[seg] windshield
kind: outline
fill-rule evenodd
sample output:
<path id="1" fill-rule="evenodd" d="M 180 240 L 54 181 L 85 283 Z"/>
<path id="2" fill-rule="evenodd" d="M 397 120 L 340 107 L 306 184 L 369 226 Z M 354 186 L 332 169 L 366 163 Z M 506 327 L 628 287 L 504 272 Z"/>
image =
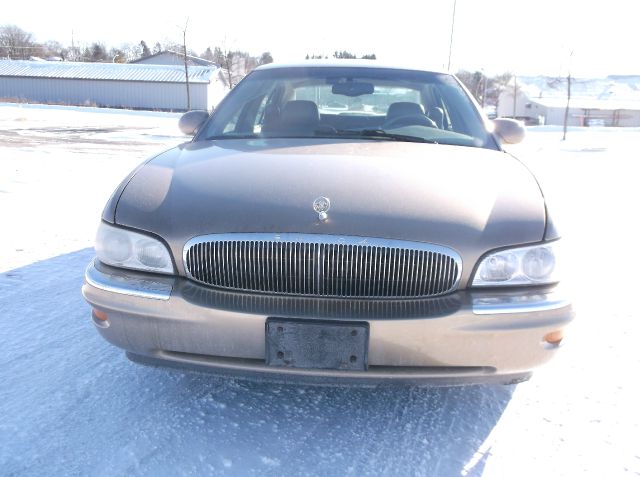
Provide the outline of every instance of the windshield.
<path id="1" fill-rule="evenodd" d="M 293 67 L 257 70 L 246 77 L 224 100 L 195 140 L 254 138 L 335 138 L 422 142 L 479 147 L 498 148 L 486 130 L 482 119 L 476 108 L 465 92 L 451 75 L 444 74 L 385 68 L 363 67 Z"/>

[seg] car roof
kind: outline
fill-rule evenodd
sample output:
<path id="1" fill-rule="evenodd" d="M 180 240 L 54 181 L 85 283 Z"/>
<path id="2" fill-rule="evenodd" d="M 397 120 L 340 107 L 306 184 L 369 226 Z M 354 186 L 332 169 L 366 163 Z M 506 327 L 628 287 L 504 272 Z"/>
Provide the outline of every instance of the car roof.
<path id="1" fill-rule="evenodd" d="M 296 62 L 284 63 L 271 63 L 259 66 L 256 70 L 278 69 L 291 68 L 322 67 L 333 68 L 337 67 L 354 68 L 378 68 L 404 70 L 409 70 L 447 74 L 452 74 L 443 70 L 428 68 L 422 68 L 415 65 L 400 64 L 396 63 L 392 64 L 381 62 L 377 60 L 357 59 L 313 59 Z"/>

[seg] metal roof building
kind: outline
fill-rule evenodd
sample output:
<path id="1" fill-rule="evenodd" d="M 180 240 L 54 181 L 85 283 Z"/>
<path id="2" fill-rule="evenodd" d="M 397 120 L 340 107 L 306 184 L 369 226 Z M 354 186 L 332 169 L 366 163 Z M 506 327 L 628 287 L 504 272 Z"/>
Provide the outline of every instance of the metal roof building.
<path id="1" fill-rule="evenodd" d="M 169 50 L 166 50 L 129 62 L 133 64 L 148 64 L 171 65 L 179 65 L 183 66 L 185 57 L 183 53 L 181 53 Z M 189 55 L 187 55 L 187 63 L 191 66 L 217 66 L 214 62 L 201 58 Z"/>
<path id="2" fill-rule="evenodd" d="M 187 109 L 186 79 L 184 66 L 169 65 L 101 63 L 46 62 L 2 60 L 0 64 L 0 98 L 7 100 L 74 105 L 91 105 L 122 108 L 179 111 Z M 222 99 L 228 90 L 219 68 L 207 66 L 189 66 L 189 90 L 192 109 L 210 109 Z"/>

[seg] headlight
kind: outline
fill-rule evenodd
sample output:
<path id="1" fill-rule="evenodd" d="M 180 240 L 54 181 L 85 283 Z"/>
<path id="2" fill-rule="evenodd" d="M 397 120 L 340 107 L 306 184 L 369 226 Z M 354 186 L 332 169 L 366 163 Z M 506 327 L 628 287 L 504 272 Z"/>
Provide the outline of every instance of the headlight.
<path id="1" fill-rule="evenodd" d="M 556 259 L 556 252 L 559 245 L 557 241 L 531 246 L 507 249 L 491 253 L 483 258 L 476 271 L 472 284 L 474 286 L 502 286 L 555 283 L 559 281 L 558 265 Z"/>
<path id="2" fill-rule="evenodd" d="M 101 223 L 98 230 L 95 247 L 98 258 L 101 262 L 110 265 L 159 273 L 173 274 L 174 270 L 169 252 L 164 244 L 159 240 L 149 236 L 124 229 Z"/>

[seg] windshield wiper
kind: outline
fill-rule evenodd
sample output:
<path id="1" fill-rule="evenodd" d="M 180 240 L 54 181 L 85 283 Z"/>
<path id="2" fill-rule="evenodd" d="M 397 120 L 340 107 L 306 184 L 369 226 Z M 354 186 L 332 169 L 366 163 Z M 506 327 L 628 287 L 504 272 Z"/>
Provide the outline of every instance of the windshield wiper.
<path id="1" fill-rule="evenodd" d="M 303 138 L 310 139 L 317 138 L 348 137 L 368 139 L 377 139 L 404 142 L 409 142 L 439 144 L 437 140 L 427 139 L 421 137 L 401 134 L 389 133 L 380 129 L 365 129 L 363 130 L 340 130 L 328 132 L 317 130 L 315 135 L 303 136 L 292 136 L 284 135 L 264 136 L 264 138 L 272 139 L 281 138 Z M 206 140 L 248 139 L 256 139 L 262 136 L 255 134 L 236 134 L 216 135 L 207 137 Z"/>
<path id="2" fill-rule="evenodd" d="M 410 142 L 425 143 L 438 144 L 437 140 L 423 138 L 416 136 L 391 133 L 385 131 L 381 129 L 365 129 L 363 130 L 338 130 L 337 134 L 341 136 L 353 136 L 367 138 L 376 138 L 404 142 Z"/>
<path id="3" fill-rule="evenodd" d="M 260 137 L 258 136 L 254 133 L 255 134 L 236 134 L 216 135 L 207 137 L 206 140 L 217 140 L 238 139 L 255 139 Z"/>

